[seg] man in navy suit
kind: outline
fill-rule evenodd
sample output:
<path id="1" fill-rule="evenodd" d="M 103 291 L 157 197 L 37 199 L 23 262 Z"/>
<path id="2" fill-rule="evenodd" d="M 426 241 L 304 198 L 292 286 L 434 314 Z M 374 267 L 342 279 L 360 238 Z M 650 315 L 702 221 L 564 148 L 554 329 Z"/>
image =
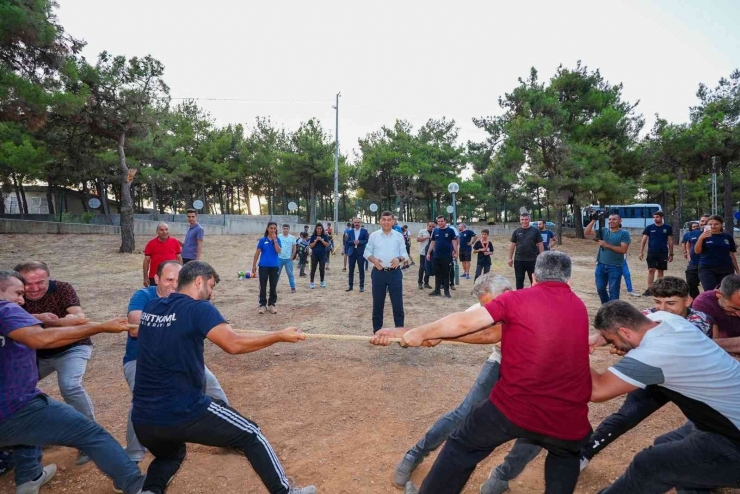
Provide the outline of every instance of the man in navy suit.
<path id="1" fill-rule="evenodd" d="M 369 239 L 369 234 L 366 229 L 361 228 L 361 223 L 359 219 L 355 218 L 352 223 L 354 227 L 347 231 L 347 255 L 349 263 L 349 279 L 347 292 L 353 290 L 355 264 L 359 271 L 359 291 L 364 293 L 365 270 L 364 253 L 366 245 Z"/>

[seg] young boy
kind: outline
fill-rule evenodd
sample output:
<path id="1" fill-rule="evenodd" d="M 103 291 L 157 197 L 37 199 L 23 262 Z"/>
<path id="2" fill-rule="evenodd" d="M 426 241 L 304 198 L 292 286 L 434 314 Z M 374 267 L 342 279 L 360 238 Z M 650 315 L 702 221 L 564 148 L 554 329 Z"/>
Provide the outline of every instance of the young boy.
<path id="1" fill-rule="evenodd" d="M 299 277 L 306 277 L 305 269 L 310 250 L 309 245 L 308 238 L 308 234 L 305 232 L 301 232 L 299 240 L 296 243 L 296 256 L 298 259 L 299 273 Z"/>

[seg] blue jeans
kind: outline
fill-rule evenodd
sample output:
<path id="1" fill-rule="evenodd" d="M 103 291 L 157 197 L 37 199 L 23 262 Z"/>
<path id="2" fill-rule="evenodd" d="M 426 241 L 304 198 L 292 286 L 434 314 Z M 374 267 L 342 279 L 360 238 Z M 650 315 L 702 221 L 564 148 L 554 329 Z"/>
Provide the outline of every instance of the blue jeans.
<path id="1" fill-rule="evenodd" d="M 295 281 L 293 271 L 293 259 L 288 259 L 278 258 L 279 265 L 278 280 L 282 272 L 283 268 L 285 268 L 288 277 L 289 283 L 291 289 L 295 289 Z"/>
<path id="2" fill-rule="evenodd" d="M 128 494 L 137 494 L 144 483 L 144 477 L 135 463 L 130 460 L 118 442 L 98 424 L 83 415 L 70 406 L 57 402 L 44 394 L 33 399 L 18 411 L 0 423 L 0 448 L 11 446 L 14 451 L 16 485 L 20 485 L 36 478 L 43 472 L 40 462 L 42 455 L 41 447 L 47 445 L 59 445 L 79 449 L 92 459 L 101 471 L 113 480 L 114 485 Z"/>
<path id="3" fill-rule="evenodd" d="M 63 401 L 91 420 L 95 420 L 92 401 L 84 388 L 82 381 L 86 370 L 87 361 L 91 358 L 93 346 L 89 345 L 78 345 L 62 353 L 50 358 L 38 359 L 39 382 L 52 373 L 57 371 L 58 384 Z"/>
<path id="4" fill-rule="evenodd" d="M 636 455 L 625 472 L 609 487 L 601 491 L 606 494 L 652 492 L 666 492 L 674 487 L 679 494 L 696 493 L 709 493 L 712 489 L 720 487 L 740 487 L 740 478 L 737 473 L 740 468 L 740 447 L 722 435 L 696 429 L 693 423 L 689 422 L 680 428 L 657 438 L 652 447 L 644 450 Z"/>
<path id="5" fill-rule="evenodd" d="M 629 293 L 633 292 L 633 288 L 631 280 L 631 273 L 628 265 L 626 256 L 625 255 L 623 262 L 622 268 L 623 272 L 623 276 L 625 281 L 626 288 Z"/>
<path id="6" fill-rule="evenodd" d="M 602 304 L 604 304 L 610 301 L 619 299 L 620 286 L 623 273 L 623 267 L 598 262 L 596 267 L 595 274 L 595 280 L 596 288 Z M 608 293 L 607 290 L 607 283 L 608 285 Z"/>

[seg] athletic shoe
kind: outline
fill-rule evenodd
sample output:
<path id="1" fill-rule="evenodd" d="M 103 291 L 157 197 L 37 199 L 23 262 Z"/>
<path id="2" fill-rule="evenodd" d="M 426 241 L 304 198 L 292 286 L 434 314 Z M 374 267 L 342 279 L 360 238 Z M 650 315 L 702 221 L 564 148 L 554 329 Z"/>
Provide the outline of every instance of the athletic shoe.
<path id="1" fill-rule="evenodd" d="M 310 289 L 315 289 L 315 283 L 311 282 L 313 283 L 310 283 Z"/>
<path id="2" fill-rule="evenodd" d="M 320 282 L 320 286 L 323 288 L 326 288 L 326 286 L 325 282 L 321 281 L 323 282 Z"/>
<path id="3" fill-rule="evenodd" d="M 359 292 L 362 293 L 365 291 L 364 287 L 360 287 Z"/>
<path id="4" fill-rule="evenodd" d="M 407 453 L 397 465 L 394 472 L 393 482 L 394 486 L 400 489 L 404 488 L 411 479 L 411 475 L 420 462 L 413 456 Z"/>
<path id="5" fill-rule="evenodd" d="M 53 463 L 43 467 L 41 476 L 37 479 L 26 482 L 16 487 L 16 494 L 38 494 L 41 487 L 49 482 L 54 476 L 57 470 L 57 466 Z"/>
<path id="6" fill-rule="evenodd" d="M 430 292 L 429 296 L 441 296 L 441 292 L 437 290 L 433 290 L 435 291 Z"/>
<path id="7" fill-rule="evenodd" d="M 651 296 L 650 295 L 650 293 L 649 289 L 645 289 L 647 290 L 641 295 L 647 297 Z"/>
<path id="8" fill-rule="evenodd" d="M 296 289 L 295 288 L 291 288 L 291 293 L 296 293 Z"/>
<path id="9" fill-rule="evenodd" d="M 414 483 L 410 481 L 406 483 L 405 487 L 404 494 L 418 494 L 418 490 L 414 484 L 412 484 Z"/>
<path id="10" fill-rule="evenodd" d="M 445 297 L 448 298 L 452 298 L 450 293 L 448 292 L 450 291 L 446 291 L 444 294 Z"/>
<path id="11" fill-rule="evenodd" d="M 269 307 L 268 305 L 268 311 L 272 314 L 277 314 L 277 311 L 274 305 L 270 305 Z"/>
<path id="12" fill-rule="evenodd" d="M 581 471 L 585 470 L 588 465 L 590 461 L 590 460 L 584 457 L 583 456 L 580 460 L 580 471 Z"/>
<path id="13" fill-rule="evenodd" d="M 480 490 L 480 494 L 502 494 L 510 490 L 509 487 L 508 481 L 502 480 L 495 476 L 495 468 L 491 473 L 490 477 L 481 485 Z"/>
<path id="14" fill-rule="evenodd" d="M 450 290 L 456 290 L 455 285 L 451 285 L 449 286 Z"/>
<path id="15" fill-rule="evenodd" d="M 264 306 L 260 306 L 258 310 L 259 315 L 260 314 L 264 314 L 266 310 L 266 307 Z"/>
<path id="16" fill-rule="evenodd" d="M 345 272 L 348 270 L 345 268 L 343 268 L 342 271 Z"/>
<path id="17" fill-rule="evenodd" d="M 433 289 L 433 288 L 430 284 L 426 283 L 424 285 L 425 290 L 426 289 Z"/>
<path id="18" fill-rule="evenodd" d="M 629 293 L 627 294 L 633 297 L 641 297 L 641 295 L 633 291 L 631 291 L 626 293 Z"/>
<path id="19" fill-rule="evenodd" d="M 303 487 L 291 487 L 289 491 L 289 494 L 316 494 L 317 490 L 316 489 L 312 484 L 311 486 Z"/>
<path id="20" fill-rule="evenodd" d="M 352 287 L 348 287 L 345 291 L 348 292 L 353 291 L 353 288 Z"/>
<path id="21" fill-rule="evenodd" d="M 91 461 L 91 458 L 81 451 L 79 451 L 76 459 L 75 464 L 76 466 L 80 466 L 85 464 Z"/>
<path id="22" fill-rule="evenodd" d="M 424 287 L 422 283 L 419 283 L 418 286 L 419 289 L 423 289 Z"/>

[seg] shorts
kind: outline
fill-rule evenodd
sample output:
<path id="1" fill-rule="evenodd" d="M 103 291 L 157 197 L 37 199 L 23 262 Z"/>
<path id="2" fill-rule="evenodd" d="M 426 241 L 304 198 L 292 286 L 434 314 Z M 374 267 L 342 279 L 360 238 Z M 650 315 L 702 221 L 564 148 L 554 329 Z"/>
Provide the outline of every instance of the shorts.
<path id="1" fill-rule="evenodd" d="M 459 261 L 464 262 L 470 262 L 472 257 L 472 250 L 470 251 L 459 251 L 458 255 L 459 257 Z"/>
<path id="2" fill-rule="evenodd" d="M 668 269 L 668 252 L 648 252 L 646 261 L 649 269 L 655 269 L 663 271 Z"/>

